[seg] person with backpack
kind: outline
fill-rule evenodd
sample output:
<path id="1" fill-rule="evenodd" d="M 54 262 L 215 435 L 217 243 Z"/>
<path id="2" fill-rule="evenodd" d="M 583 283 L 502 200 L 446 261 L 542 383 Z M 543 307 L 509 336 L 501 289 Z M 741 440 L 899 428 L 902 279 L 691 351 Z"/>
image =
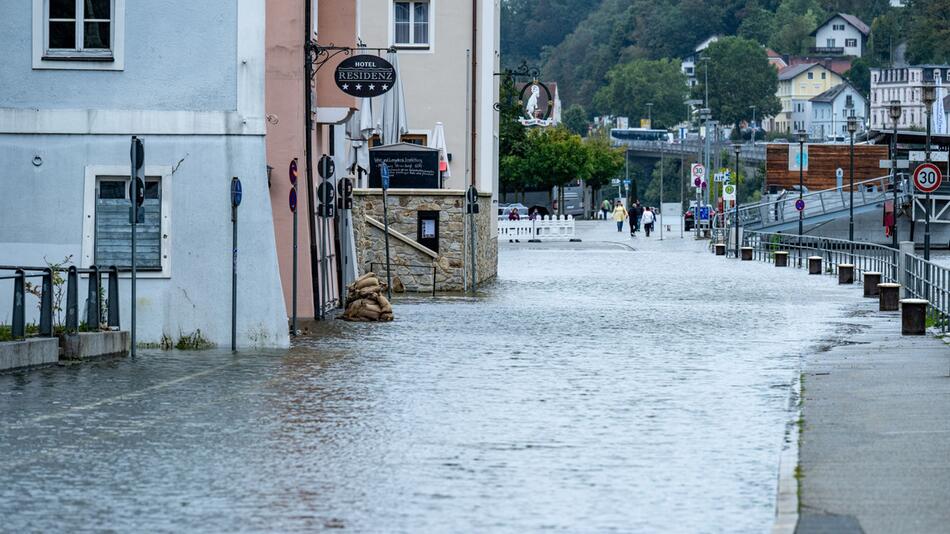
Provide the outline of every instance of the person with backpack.
<path id="1" fill-rule="evenodd" d="M 653 230 L 655 219 L 655 215 L 651 208 L 645 208 L 641 220 L 645 231 L 646 237 L 649 237 L 652 230 Z"/>

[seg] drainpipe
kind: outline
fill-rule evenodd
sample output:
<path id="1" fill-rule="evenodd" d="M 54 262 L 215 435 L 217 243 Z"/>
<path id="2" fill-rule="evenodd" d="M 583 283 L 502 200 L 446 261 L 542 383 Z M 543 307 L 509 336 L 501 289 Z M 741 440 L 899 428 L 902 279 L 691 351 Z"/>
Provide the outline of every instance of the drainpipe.
<path id="1" fill-rule="evenodd" d="M 471 61 L 471 145 L 471 185 L 475 186 L 477 184 L 476 173 L 476 157 L 477 152 L 476 148 L 477 136 L 477 83 L 478 45 L 477 41 L 478 17 L 478 8 L 479 4 L 478 0 L 472 0 L 472 35 L 471 48 L 472 52 Z"/>
<path id="2" fill-rule="evenodd" d="M 305 155 L 308 208 L 307 216 L 310 251 L 311 282 L 313 290 L 314 318 L 322 320 L 322 304 L 320 298 L 320 288 L 317 244 L 315 223 L 313 175 L 312 168 L 312 139 L 313 131 L 312 100 L 313 96 L 311 82 L 313 75 L 313 66 L 310 60 L 310 46 L 312 22 L 312 0 L 305 0 L 304 6 L 305 10 L 304 51 L 304 81 Z"/>

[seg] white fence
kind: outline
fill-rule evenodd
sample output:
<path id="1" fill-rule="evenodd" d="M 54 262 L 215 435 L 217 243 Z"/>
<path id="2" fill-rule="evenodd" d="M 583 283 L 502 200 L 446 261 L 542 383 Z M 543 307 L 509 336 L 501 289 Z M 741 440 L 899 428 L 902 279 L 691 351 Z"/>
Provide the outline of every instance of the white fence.
<path id="1" fill-rule="evenodd" d="M 498 225 L 499 240 L 507 239 L 512 240 L 541 241 L 548 240 L 570 240 L 575 239 L 575 219 L 569 215 L 564 216 L 549 216 L 539 217 L 533 220 L 526 219 L 516 220 L 511 220 L 499 218 Z"/>

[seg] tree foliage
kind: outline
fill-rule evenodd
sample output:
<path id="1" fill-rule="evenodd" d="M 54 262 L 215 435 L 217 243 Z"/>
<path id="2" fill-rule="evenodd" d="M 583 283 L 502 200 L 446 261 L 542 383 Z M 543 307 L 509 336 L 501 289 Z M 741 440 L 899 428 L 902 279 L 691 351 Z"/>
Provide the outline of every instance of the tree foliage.
<path id="1" fill-rule="evenodd" d="M 574 104 L 562 113 L 562 122 L 567 129 L 576 134 L 583 136 L 587 134 L 589 125 L 588 114 L 584 107 L 578 104 Z"/>
<path id="2" fill-rule="evenodd" d="M 648 103 L 652 103 L 652 114 L 654 127 L 669 128 L 678 123 L 683 117 L 684 103 L 688 93 L 685 76 L 681 73 L 680 62 L 676 60 L 661 59 L 663 60 L 636 60 L 614 67 L 607 75 L 607 84 L 598 91 L 594 99 L 594 109 L 600 113 L 628 117 L 632 119 L 648 117 Z"/>
<path id="3" fill-rule="evenodd" d="M 714 43 L 705 51 L 709 59 L 709 105 L 714 118 L 726 124 L 737 124 L 743 120 L 751 119 L 752 111 L 751 106 L 755 106 L 758 117 L 775 115 L 782 109 L 776 94 L 778 83 L 776 70 L 769 63 L 764 49 L 753 41 L 738 37 L 726 37 Z M 700 84 L 696 86 L 696 95 L 705 95 L 705 80 L 700 77 Z"/>
<path id="4" fill-rule="evenodd" d="M 909 16 L 906 24 L 907 30 L 907 60 L 914 64 L 945 64 L 950 62 L 950 13 L 946 0 L 910 0 L 905 8 Z"/>

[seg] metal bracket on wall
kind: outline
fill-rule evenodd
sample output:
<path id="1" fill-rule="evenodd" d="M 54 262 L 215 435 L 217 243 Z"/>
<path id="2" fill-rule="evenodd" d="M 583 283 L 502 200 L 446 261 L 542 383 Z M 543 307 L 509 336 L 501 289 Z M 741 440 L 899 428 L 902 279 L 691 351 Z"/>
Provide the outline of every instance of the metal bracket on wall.
<path id="1" fill-rule="evenodd" d="M 357 47 L 342 46 L 337 46 L 332 43 L 328 45 L 322 45 L 312 40 L 305 44 L 305 50 L 309 57 L 314 67 L 311 77 L 315 77 L 322 67 L 326 65 L 330 60 L 339 55 L 349 56 L 356 52 L 361 53 L 370 52 L 374 52 L 379 55 L 385 52 L 396 52 L 396 48 L 372 48 L 366 47 L 359 43 Z"/>

